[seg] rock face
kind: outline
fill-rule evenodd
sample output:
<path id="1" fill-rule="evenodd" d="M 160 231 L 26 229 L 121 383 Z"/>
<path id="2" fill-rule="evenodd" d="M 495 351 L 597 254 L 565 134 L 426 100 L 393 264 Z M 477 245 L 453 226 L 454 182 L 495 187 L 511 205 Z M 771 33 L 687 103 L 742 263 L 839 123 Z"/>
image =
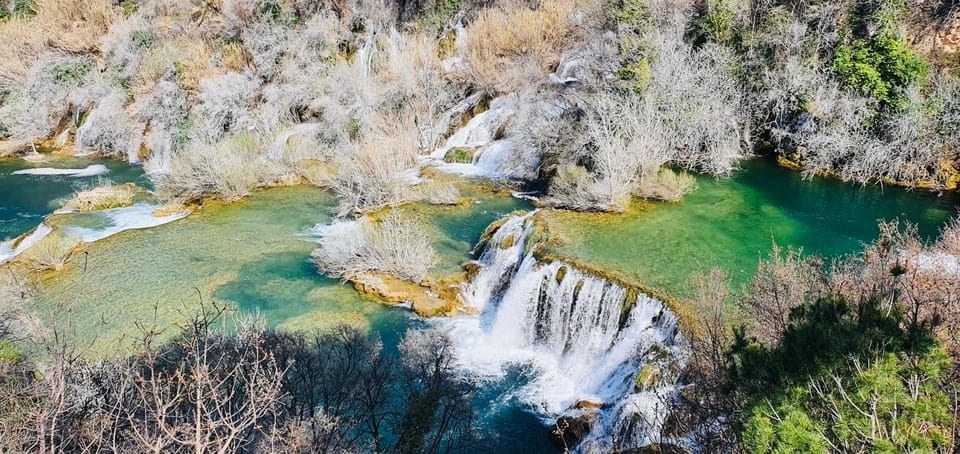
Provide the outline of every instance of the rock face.
<path id="1" fill-rule="evenodd" d="M 948 21 L 946 26 L 942 27 L 937 34 L 937 38 L 938 50 L 944 53 L 953 54 L 960 52 L 960 12 L 956 12 L 953 16 L 952 20 Z"/>
<path id="2" fill-rule="evenodd" d="M 560 448 L 565 450 L 569 450 L 577 446 L 583 438 L 592 431 L 599 418 L 599 411 L 603 407 L 602 403 L 585 400 L 581 400 L 576 403 L 562 416 L 558 418 L 550 433 L 552 442 Z"/>

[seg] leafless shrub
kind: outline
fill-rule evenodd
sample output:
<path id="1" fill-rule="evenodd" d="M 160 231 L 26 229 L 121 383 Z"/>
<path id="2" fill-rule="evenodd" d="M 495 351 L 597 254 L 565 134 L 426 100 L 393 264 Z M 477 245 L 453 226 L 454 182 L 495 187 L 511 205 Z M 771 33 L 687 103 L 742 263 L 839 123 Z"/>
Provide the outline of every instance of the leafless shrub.
<path id="1" fill-rule="evenodd" d="M 585 147 L 575 151 L 576 155 L 565 159 L 573 162 L 561 168 L 552 182 L 545 203 L 573 209 L 623 211 L 643 178 L 655 175 L 659 168 L 670 160 L 672 151 L 666 145 L 665 132 L 657 122 L 650 104 L 633 96 L 603 93 L 585 99 L 585 116 L 583 122 Z M 584 162 L 590 169 L 574 165 L 578 162 Z"/>
<path id="2" fill-rule="evenodd" d="M 802 257 L 801 253 L 790 248 L 784 251 L 775 243 L 768 259 L 760 261 L 751 284 L 749 296 L 741 301 L 744 310 L 755 323 L 753 330 L 759 340 L 769 345 L 777 345 L 789 322 L 789 314 L 791 310 L 824 295 L 826 278 L 822 264 L 816 257 L 806 258 Z"/>
<path id="3" fill-rule="evenodd" d="M 201 143 L 214 143 L 230 133 L 250 133 L 256 131 L 257 123 L 252 104 L 258 91 L 258 83 L 248 76 L 236 73 L 229 73 L 213 79 L 205 79 L 200 82 L 199 104 L 195 106 L 191 114 L 193 138 Z"/>
<path id="4" fill-rule="evenodd" d="M 90 81 L 92 62 L 89 58 L 68 56 L 59 54 L 49 54 L 34 64 L 27 77 L 26 83 L 9 95 L 0 108 L 0 130 L 5 130 L 12 140 L 32 141 L 47 138 L 62 124 L 70 121 L 68 100 L 73 92 Z"/>
<path id="5" fill-rule="evenodd" d="M 150 21 L 142 13 L 138 12 L 130 16 L 113 23 L 108 32 L 103 38 L 101 49 L 109 66 L 116 71 L 119 77 L 126 80 L 132 80 L 138 72 L 140 63 L 148 48 L 155 44 L 156 37 L 153 32 Z"/>
<path id="6" fill-rule="evenodd" d="M 135 106 L 138 119 L 148 125 L 145 133 L 144 142 L 150 153 L 145 163 L 145 169 L 152 174 L 161 174 L 169 171 L 174 154 L 183 144 L 186 140 L 189 106 L 187 93 L 179 87 L 176 83 L 164 80 L 157 83 L 148 94 L 137 100 Z"/>
<path id="7" fill-rule="evenodd" d="M 328 275 L 347 279 L 370 271 L 381 272 L 420 283 L 437 260 L 428 232 L 414 221 L 405 218 L 398 212 L 392 211 L 375 222 L 363 217 L 360 221 L 334 223 L 328 230 L 321 240 L 320 247 L 310 255 L 320 271 Z"/>
<path id="8" fill-rule="evenodd" d="M 326 183 L 340 198 L 340 215 L 362 212 L 386 206 L 395 205 L 409 198 L 411 194 L 410 186 L 416 182 L 417 131 L 398 118 L 396 123 L 385 125 L 379 134 L 361 138 L 359 143 L 351 143 L 337 157 L 335 163 L 338 167 L 337 175 Z"/>
<path id="9" fill-rule="evenodd" d="M 212 145 L 199 145 L 177 153 L 171 157 L 169 170 L 156 176 L 158 195 L 165 200 L 174 201 L 187 201 L 200 200 L 208 195 L 228 200 L 235 200 L 245 197 L 252 188 L 269 180 L 275 169 L 269 163 L 262 159 L 261 146 L 252 135 L 237 135 Z"/>
<path id="10" fill-rule="evenodd" d="M 138 162 L 142 126 L 136 123 L 127 112 L 125 93 L 115 90 L 99 101 L 96 106 L 76 132 L 75 141 L 78 148 L 95 152 L 100 154 L 117 156 L 125 158 L 131 162 Z"/>
<path id="11" fill-rule="evenodd" d="M 651 67 L 651 84 L 645 92 L 646 101 L 653 105 L 665 137 L 676 152 L 672 161 L 681 166 L 717 175 L 729 174 L 748 152 L 749 132 L 741 105 L 743 95 L 739 84 L 732 73 L 733 60 L 728 50 L 717 46 L 709 46 L 695 51 L 676 34 L 666 32 L 653 36 L 655 53 Z"/>

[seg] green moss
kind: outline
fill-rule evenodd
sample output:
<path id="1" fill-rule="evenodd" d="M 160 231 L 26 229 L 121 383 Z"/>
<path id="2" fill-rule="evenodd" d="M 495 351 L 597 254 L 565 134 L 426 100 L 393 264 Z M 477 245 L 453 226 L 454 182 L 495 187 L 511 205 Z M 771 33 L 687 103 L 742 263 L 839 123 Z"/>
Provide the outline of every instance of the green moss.
<path id="1" fill-rule="evenodd" d="M 22 353 L 18 351 L 12 343 L 8 341 L 4 340 L 0 340 L 0 363 L 6 364 L 17 363 L 22 360 Z"/>
<path id="2" fill-rule="evenodd" d="M 443 160 L 448 163 L 471 163 L 475 152 L 474 148 L 466 147 L 453 147 L 445 153 Z"/>
<path id="3" fill-rule="evenodd" d="M 643 364 L 635 379 L 635 388 L 638 390 L 646 389 L 656 387 L 660 378 L 660 371 L 658 367 L 651 363 Z"/>
<path id="4" fill-rule="evenodd" d="M 562 264 L 557 271 L 555 278 L 556 282 L 559 284 L 561 283 L 566 275 L 568 270 L 567 266 L 563 265 Z"/>

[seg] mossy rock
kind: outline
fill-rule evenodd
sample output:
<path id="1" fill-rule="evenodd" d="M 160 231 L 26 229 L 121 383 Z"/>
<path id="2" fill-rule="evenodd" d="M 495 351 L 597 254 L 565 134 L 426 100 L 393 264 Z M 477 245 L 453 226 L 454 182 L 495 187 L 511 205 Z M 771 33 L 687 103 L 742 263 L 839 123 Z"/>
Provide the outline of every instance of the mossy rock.
<path id="1" fill-rule="evenodd" d="M 568 271 L 568 270 L 567 266 L 563 265 L 561 265 L 558 269 L 555 278 L 557 284 L 563 283 L 562 282 Z"/>
<path id="2" fill-rule="evenodd" d="M 516 239 L 514 235 L 510 235 L 503 240 L 500 245 L 500 248 L 505 250 L 510 248 L 514 246 L 516 241 Z"/>
<path id="3" fill-rule="evenodd" d="M 635 379 L 635 390 L 640 391 L 646 389 L 655 388 L 659 383 L 661 372 L 659 367 L 651 363 L 646 363 L 639 371 Z"/>
<path id="4" fill-rule="evenodd" d="M 448 163 L 464 163 L 468 164 L 473 162 L 473 158 L 475 154 L 476 150 L 469 147 L 451 147 L 445 154 L 443 160 Z"/>

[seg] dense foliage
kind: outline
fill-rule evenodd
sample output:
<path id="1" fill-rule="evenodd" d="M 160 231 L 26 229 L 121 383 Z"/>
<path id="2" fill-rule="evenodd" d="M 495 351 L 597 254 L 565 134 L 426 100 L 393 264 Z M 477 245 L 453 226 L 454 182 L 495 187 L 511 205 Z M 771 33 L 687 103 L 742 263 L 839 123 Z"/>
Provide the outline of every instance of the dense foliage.
<path id="1" fill-rule="evenodd" d="M 706 431 L 701 443 L 713 450 L 723 451 L 736 446 L 749 452 L 952 452 L 959 441 L 956 424 L 958 382 L 957 305 L 959 294 L 955 254 L 960 227 L 953 223 L 936 243 L 924 245 L 911 230 L 896 224 L 882 225 L 882 237 L 860 256 L 826 266 L 821 261 L 775 250 L 770 260 L 761 266 L 750 288 L 735 298 L 701 283 L 695 299 L 706 309 L 693 328 L 694 359 L 690 378 L 695 383 L 677 417 L 677 427 Z M 734 315 L 723 305 L 731 299 L 738 300 L 740 322 L 725 319 Z M 723 280 L 717 274 L 707 280 Z"/>

